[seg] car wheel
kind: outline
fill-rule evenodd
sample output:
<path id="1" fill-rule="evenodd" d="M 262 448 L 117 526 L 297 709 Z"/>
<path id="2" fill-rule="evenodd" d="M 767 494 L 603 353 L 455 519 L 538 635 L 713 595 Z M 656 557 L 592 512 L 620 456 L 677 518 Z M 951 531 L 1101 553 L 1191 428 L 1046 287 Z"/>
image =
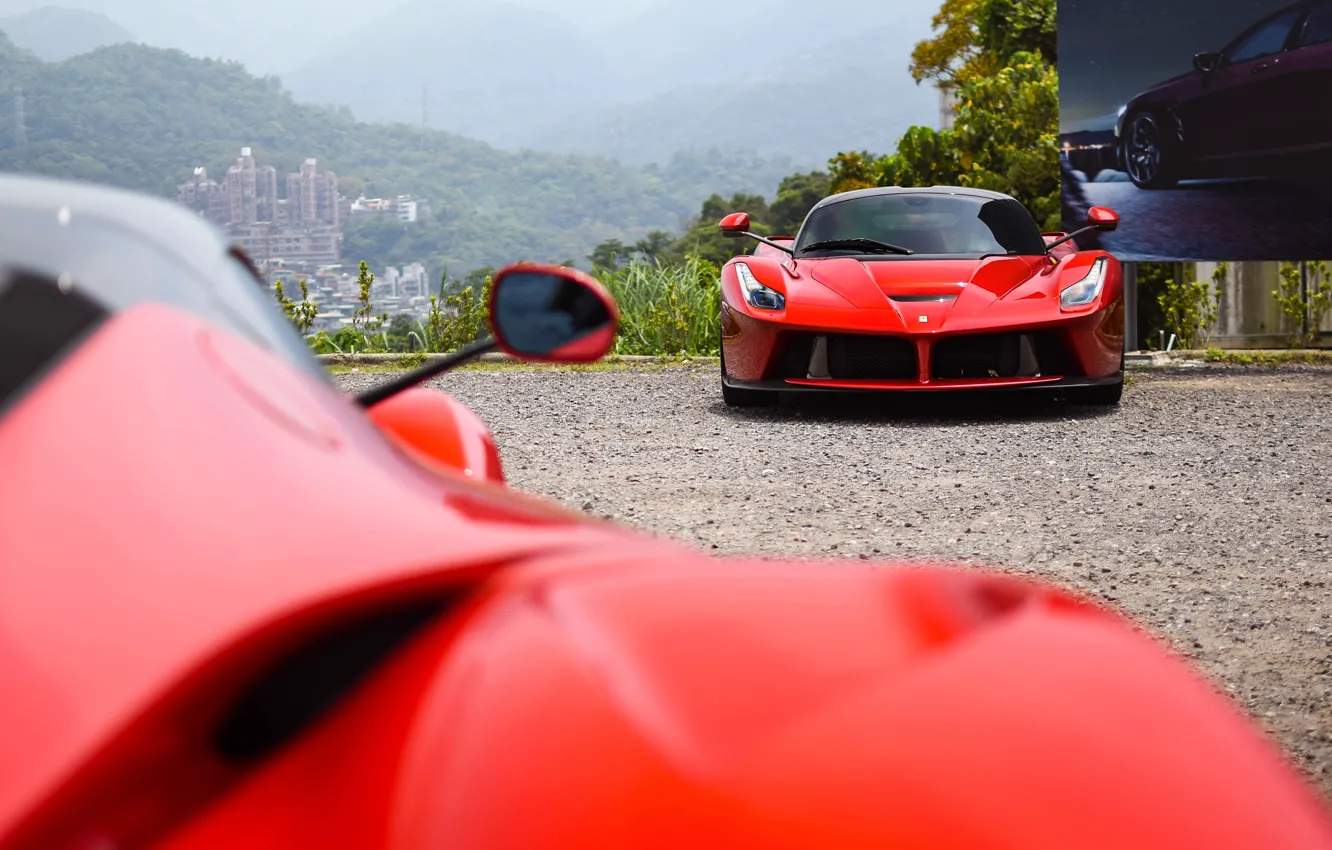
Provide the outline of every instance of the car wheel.
<path id="1" fill-rule="evenodd" d="M 1132 182 L 1141 189 L 1169 189 L 1178 183 L 1177 168 L 1177 150 L 1170 143 L 1165 128 L 1155 116 L 1145 111 L 1133 114 L 1126 123 L 1123 156 L 1125 168 Z"/>
<path id="2" fill-rule="evenodd" d="M 1121 401 L 1124 385 L 1122 379 L 1117 383 L 1096 386 L 1077 388 L 1072 391 L 1069 398 L 1075 403 L 1092 406 L 1111 406 L 1118 405 Z"/>
<path id="3" fill-rule="evenodd" d="M 771 404 L 773 400 L 771 396 L 776 395 L 771 393 L 728 386 L 725 382 L 726 372 L 724 345 L 718 348 L 720 353 L 720 366 L 722 397 L 725 404 L 732 407 L 738 407 L 761 406 Z"/>

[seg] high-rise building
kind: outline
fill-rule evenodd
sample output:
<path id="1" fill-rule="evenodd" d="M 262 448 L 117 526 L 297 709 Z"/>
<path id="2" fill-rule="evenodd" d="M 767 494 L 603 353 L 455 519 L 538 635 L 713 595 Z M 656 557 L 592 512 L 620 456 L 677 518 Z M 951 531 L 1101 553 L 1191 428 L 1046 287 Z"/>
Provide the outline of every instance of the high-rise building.
<path id="1" fill-rule="evenodd" d="M 271 166 L 257 167 L 250 147 L 243 147 L 236 165 L 228 169 L 225 185 L 229 208 L 229 224 L 250 224 L 276 221 L 278 208 L 277 170 Z"/>
<path id="2" fill-rule="evenodd" d="M 341 219 L 337 178 L 333 172 L 318 172 L 316 159 L 311 158 L 304 160 L 299 173 L 288 174 L 286 181 L 287 201 L 287 220 L 294 224 L 325 224 L 338 227 Z"/>
<path id="3" fill-rule="evenodd" d="M 226 192 L 224 187 L 208 177 L 206 168 L 200 167 L 194 169 L 193 177 L 178 187 L 178 201 L 201 215 L 218 224 L 227 224 L 229 216 L 229 206 Z"/>
<path id="4" fill-rule="evenodd" d="M 243 147 L 239 158 L 221 183 L 209 179 L 205 168 L 196 168 L 192 179 L 178 186 L 178 200 L 227 229 L 232 239 L 263 266 L 281 262 L 304 264 L 337 263 L 340 257 L 342 206 L 349 203 L 338 195 L 337 176 L 331 172 L 318 172 L 315 158 L 305 160 L 299 173 L 286 175 L 287 198 L 278 198 L 278 176 L 275 168 L 257 166 L 250 147 Z"/>

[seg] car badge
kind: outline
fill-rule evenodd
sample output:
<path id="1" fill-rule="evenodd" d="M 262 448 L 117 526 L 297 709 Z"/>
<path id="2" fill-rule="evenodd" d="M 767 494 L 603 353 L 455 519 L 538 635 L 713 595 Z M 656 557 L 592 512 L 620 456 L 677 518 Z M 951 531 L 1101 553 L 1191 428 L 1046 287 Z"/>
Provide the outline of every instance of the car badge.
<path id="1" fill-rule="evenodd" d="M 927 323 L 928 321 L 928 316 L 924 315 L 920 315 L 922 316 L 919 316 L 919 322 L 922 323 Z"/>

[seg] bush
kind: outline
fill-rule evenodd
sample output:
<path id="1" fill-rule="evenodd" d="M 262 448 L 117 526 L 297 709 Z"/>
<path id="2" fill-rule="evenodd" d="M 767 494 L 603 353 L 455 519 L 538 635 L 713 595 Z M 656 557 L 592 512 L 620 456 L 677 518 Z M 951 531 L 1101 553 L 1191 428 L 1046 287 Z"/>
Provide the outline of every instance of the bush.
<path id="1" fill-rule="evenodd" d="M 720 271 L 714 263 L 693 256 L 680 265 L 637 263 L 612 271 L 602 271 L 598 277 L 615 298 L 620 310 L 620 330 L 613 353 L 623 355 L 717 355 L 720 342 Z"/>

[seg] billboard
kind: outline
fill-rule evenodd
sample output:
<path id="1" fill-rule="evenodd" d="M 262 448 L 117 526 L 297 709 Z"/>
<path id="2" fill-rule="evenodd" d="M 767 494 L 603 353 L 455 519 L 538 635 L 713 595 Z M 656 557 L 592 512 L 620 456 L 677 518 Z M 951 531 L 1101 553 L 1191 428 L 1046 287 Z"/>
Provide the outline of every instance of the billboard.
<path id="1" fill-rule="evenodd" d="M 1060 128 L 1065 230 L 1085 225 L 1085 210 L 1094 204 L 1119 211 L 1123 222 L 1117 232 L 1100 235 L 1101 245 L 1126 261 L 1293 260 L 1332 255 L 1332 0 L 1059 0 Z"/>

